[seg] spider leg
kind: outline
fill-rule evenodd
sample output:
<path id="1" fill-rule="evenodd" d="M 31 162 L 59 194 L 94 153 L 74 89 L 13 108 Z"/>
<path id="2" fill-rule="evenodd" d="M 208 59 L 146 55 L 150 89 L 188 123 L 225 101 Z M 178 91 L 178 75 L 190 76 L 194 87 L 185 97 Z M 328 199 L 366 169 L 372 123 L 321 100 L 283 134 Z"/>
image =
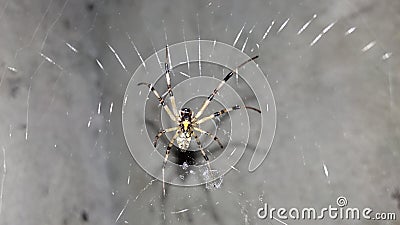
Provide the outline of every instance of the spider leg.
<path id="1" fill-rule="evenodd" d="M 165 168 L 170 152 L 170 151 L 172 147 L 174 142 L 178 136 L 180 132 L 178 129 L 175 134 L 168 144 L 164 159 L 163 163 L 162 172 L 163 192 L 164 198 L 165 196 Z"/>
<path id="2" fill-rule="evenodd" d="M 245 65 L 246 64 L 258 58 L 258 56 L 254 56 L 253 58 L 247 60 L 234 69 L 236 70 L 234 70 L 230 71 L 220 83 L 209 96 L 205 101 L 200 109 L 194 118 L 196 120 L 202 115 L 209 104 L 213 99 L 218 92 L 223 86 L 233 75 L 237 73 L 238 69 Z"/>
<path id="3" fill-rule="evenodd" d="M 203 156 L 206 161 L 208 168 L 208 173 L 210 177 L 210 181 L 213 181 L 215 177 L 214 176 L 214 172 L 211 168 L 210 162 L 208 157 L 202 146 L 202 145 L 196 133 L 193 130 L 193 133 L 192 133 L 197 143 L 197 145 L 198 145 Z"/>
<path id="4" fill-rule="evenodd" d="M 155 148 L 157 145 L 157 143 L 160 137 L 166 133 L 167 133 L 178 130 L 179 128 L 179 126 L 175 127 L 174 127 L 162 130 L 156 135 L 154 140 L 153 142 Z"/>
<path id="5" fill-rule="evenodd" d="M 166 52 L 165 67 L 165 71 L 167 86 L 167 92 L 169 93 L 170 99 L 171 104 L 174 115 L 177 117 L 179 116 L 176 104 L 175 98 L 173 94 L 171 83 L 170 70 L 169 57 L 168 44 L 166 47 Z"/>
<path id="6" fill-rule="evenodd" d="M 164 100 L 155 89 L 151 84 L 143 82 L 139 83 L 138 82 L 138 86 L 142 85 L 146 85 L 154 94 L 158 99 L 158 100 L 171 119 L 172 120 L 177 123 L 178 123 L 176 118 L 168 106 L 169 105 L 166 105 Z"/>
<path id="7" fill-rule="evenodd" d="M 211 137 L 213 137 L 211 136 L 213 135 L 208 132 L 201 129 L 197 127 L 192 128 L 196 131 L 201 132 L 203 134 L 205 134 Z M 223 146 L 220 141 L 218 137 L 216 135 L 215 137 L 214 135 L 213 140 L 216 141 L 221 148 L 222 150 Z"/>
<path id="8" fill-rule="evenodd" d="M 217 117 L 221 116 L 226 113 L 234 110 L 243 109 L 245 108 L 253 110 L 259 112 L 257 113 L 261 113 L 261 111 L 260 110 L 253 107 L 248 106 L 244 106 L 242 109 L 239 105 L 236 105 L 230 108 L 223 109 L 220 111 L 218 111 L 208 116 L 204 117 L 194 123 L 196 123 L 198 125 L 214 118 Z"/>
<path id="9" fill-rule="evenodd" d="M 211 168 L 208 156 L 207 155 L 203 148 L 199 138 L 198 138 L 197 134 L 193 131 L 193 133 L 192 133 L 196 141 L 197 145 L 198 145 L 203 156 L 207 164 L 209 170 L 211 173 Z"/>

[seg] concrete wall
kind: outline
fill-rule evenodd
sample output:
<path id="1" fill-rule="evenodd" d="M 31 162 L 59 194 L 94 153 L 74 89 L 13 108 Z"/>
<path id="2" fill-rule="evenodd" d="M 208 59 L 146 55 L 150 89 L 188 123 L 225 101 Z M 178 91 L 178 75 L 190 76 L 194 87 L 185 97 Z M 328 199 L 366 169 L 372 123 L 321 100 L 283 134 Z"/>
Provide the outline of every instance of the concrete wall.
<path id="1" fill-rule="evenodd" d="M 275 220 L 261 221 L 256 216 L 256 210 L 266 202 L 272 207 L 311 207 L 321 208 L 335 203 L 337 196 L 346 196 L 351 207 L 370 207 L 377 211 L 399 212 L 397 192 L 399 188 L 400 88 L 399 34 L 398 29 L 400 4 L 396 0 L 376 1 L 367 0 L 349 1 L 229 1 L 80 1 L 12 1 L 4 0 L 0 3 L 1 95 L 0 166 L 1 183 L 0 208 L 0 224 L 177 224 L 280 224 Z M 250 55 L 259 54 L 258 65 L 265 73 L 274 93 L 277 110 L 277 129 L 271 151 L 263 165 L 252 174 L 246 170 L 257 140 L 252 137 L 241 161 L 224 177 L 222 187 L 214 191 L 207 190 L 202 186 L 185 188 L 167 185 L 168 196 L 163 199 L 161 183 L 145 173 L 131 156 L 123 135 L 121 112 L 125 89 L 131 76 L 141 61 L 131 42 L 145 59 L 168 44 L 201 38 L 233 44 L 242 27 L 243 31 L 236 44 L 239 49 L 247 42 L 244 51 Z M 398 221 L 327 221 L 284 221 L 290 224 L 399 224 Z M 300 35 L 296 33 L 315 13 L 316 17 Z M 150 132 L 158 132 L 159 120 L 146 122 L 155 125 Z M 274 24 L 264 40 L 261 39 L 273 20 Z M 175 171 L 169 171 L 169 177 L 179 176 Z M 142 150 L 152 152 L 151 143 L 146 142 L 149 148 Z M 160 107 L 153 111 L 155 117 L 159 115 Z M 233 79 L 229 86 L 238 89 Z M 333 23 L 332 27 L 323 34 L 324 29 Z M 321 39 L 313 43 L 322 31 Z M 163 143 L 158 150 L 163 155 Z M 172 159 L 179 160 L 179 155 L 173 155 Z M 137 143 L 144 143 L 143 139 L 137 138 Z M 354 33 L 346 34 L 354 26 Z M 287 20 L 286 27 L 278 31 Z"/>

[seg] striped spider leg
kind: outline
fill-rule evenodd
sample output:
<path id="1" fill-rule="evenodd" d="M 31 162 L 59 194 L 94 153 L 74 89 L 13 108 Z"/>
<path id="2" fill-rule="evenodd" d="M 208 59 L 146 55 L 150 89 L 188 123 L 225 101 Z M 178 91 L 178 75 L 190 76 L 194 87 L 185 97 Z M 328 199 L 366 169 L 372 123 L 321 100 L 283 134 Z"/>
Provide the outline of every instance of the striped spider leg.
<path id="1" fill-rule="evenodd" d="M 177 108 L 175 98 L 173 94 L 171 83 L 170 71 L 168 46 L 166 46 L 165 63 L 164 62 L 165 68 L 165 74 L 167 86 L 167 92 L 169 95 L 170 102 L 172 107 L 172 111 L 166 103 L 162 96 L 156 91 L 153 85 L 143 82 L 137 84 L 139 85 L 146 85 L 153 93 L 157 98 L 159 102 L 162 106 L 172 121 L 179 125 L 179 117 Z M 168 128 L 169 129 L 161 130 L 155 137 L 153 144 L 155 148 L 159 138 L 166 133 L 176 131 L 175 136 L 171 140 L 166 150 L 164 162 L 162 170 L 163 176 L 163 192 L 165 196 L 165 186 L 164 173 L 166 161 L 168 158 L 171 149 L 174 142 L 177 138 L 179 133 L 179 126 Z"/>
<path id="2" fill-rule="evenodd" d="M 165 61 L 164 66 L 165 64 L 165 73 L 167 85 L 167 91 L 170 97 L 170 101 L 174 115 L 177 117 L 179 116 L 178 113 L 175 97 L 174 97 L 171 84 L 170 67 L 169 61 L 170 63 L 169 49 L 167 44 L 166 49 Z"/>
<path id="3" fill-rule="evenodd" d="M 200 117 L 204 112 L 205 110 L 218 92 L 231 77 L 239 71 L 237 70 L 246 64 L 258 58 L 259 56 L 257 55 L 247 60 L 235 68 L 235 70 L 230 71 L 224 78 L 220 83 L 209 96 L 204 102 L 202 106 L 198 112 L 197 113 L 195 117 L 194 116 L 195 121 L 200 118 Z"/>
<path id="4" fill-rule="evenodd" d="M 241 64 L 234 69 L 236 70 L 231 70 L 209 96 L 204 102 L 202 106 L 195 116 L 192 119 L 192 123 L 193 129 L 201 133 L 211 136 L 209 132 L 201 130 L 198 126 L 203 123 L 216 117 L 222 116 L 222 115 L 231 111 L 240 109 L 245 108 L 253 110 L 261 114 L 260 110 L 253 107 L 247 106 L 241 107 L 237 105 L 227 109 L 223 109 L 208 116 L 200 118 L 217 93 L 232 76 L 237 73 L 239 68 L 252 61 L 258 58 L 258 56 L 254 56 Z M 213 180 L 213 175 L 208 158 L 202 148 L 200 141 L 195 134 L 195 139 L 201 150 L 203 155 L 206 160 L 212 178 Z M 223 147 L 216 135 L 214 139 L 220 146 L 222 149 Z"/>

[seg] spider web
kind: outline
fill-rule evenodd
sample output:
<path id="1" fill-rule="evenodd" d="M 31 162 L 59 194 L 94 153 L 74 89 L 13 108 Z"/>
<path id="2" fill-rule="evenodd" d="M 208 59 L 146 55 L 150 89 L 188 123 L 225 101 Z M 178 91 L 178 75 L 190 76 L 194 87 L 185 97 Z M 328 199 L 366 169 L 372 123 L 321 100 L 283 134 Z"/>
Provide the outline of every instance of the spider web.
<path id="1" fill-rule="evenodd" d="M 397 28 L 400 20 L 398 13 L 399 3 L 394 0 L 379 4 L 371 0 L 311 1 L 191 1 L 84 1 L 62 0 L 21 1 L 1 0 L 0 5 L 0 48 L 3 56 L 0 65 L 1 121 L 0 144 L 0 224 L 114 224 L 332 224 L 331 220 L 313 221 L 282 221 L 277 218 L 265 221 L 257 219 L 256 211 L 266 202 L 273 207 L 324 207 L 335 203 L 337 196 L 346 196 L 350 206 L 370 207 L 377 211 L 396 211 L 397 200 L 393 196 L 398 192 L 400 120 L 399 95 L 399 53 Z M 168 185 L 168 195 L 163 199 L 161 183 L 141 169 L 132 157 L 125 142 L 122 127 L 121 112 L 124 101 L 124 91 L 133 73 L 147 58 L 167 45 L 191 40 L 210 40 L 229 44 L 251 56 L 260 55 L 256 62 L 268 79 L 276 99 L 278 127 L 270 153 L 262 165 L 252 173 L 247 170 L 257 142 L 257 131 L 251 130 L 248 145 L 243 157 L 223 179 L 222 186 L 214 191 L 201 186 L 186 188 Z M 210 76 L 208 65 L 191 63 L 183 74 L 175 72 L 171 79 L 175 82 L 186 80 L 186 76 Z M 238 75 L 228 83 L 243 96 L 251 93 Z M 222 79 L 225 70 L 219 69 L 215 78 Z M 363 221 L 346 221 L 346 224 L 363 224 Z M 219 105 L 213 105 L 209 112 L 219 109 Z M 172 171 L 169 175 L 179 177 L 179 173 Z M 250 118 L 250 123 L 257 123 L 257 118 Z M 220 129 L 225 138 L 230 136 Z M 160 75 L 164 67 L 160 63 Z"/>

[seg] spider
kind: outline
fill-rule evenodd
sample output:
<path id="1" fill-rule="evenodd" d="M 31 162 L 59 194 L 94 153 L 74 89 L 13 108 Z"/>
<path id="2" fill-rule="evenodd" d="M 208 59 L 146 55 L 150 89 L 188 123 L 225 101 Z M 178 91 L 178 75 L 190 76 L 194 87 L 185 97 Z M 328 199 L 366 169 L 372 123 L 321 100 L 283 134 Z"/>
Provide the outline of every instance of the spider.
<path id="1" fill-rule="evenodd" d="M 238 69 L 259 57 L 255 56 L 247 60 L 229 72 L 204 102 L 199 111 L 195 115 L 190 108 L 183 108 L 178 111 L 175 98 L 172 89 L 171 82 L 168 44 L 165 48 L 165 75 L 167 86 L 167 90 L 165 98 L 169 95 L 170 104 L 172 108 L 172 111 L 163 98 L 157 91 L 152 84 L 144 82 L 139 82 L 137 86 L 146 85 L 157 98 L 160 104 L 166 112 L 171 120 L 175 122 L 176 126 L 162 130 L 155 136 L 153 143 L 155 148 L 159 139 L 163 135 L 170 132 L 175 132 L 167 147 L 162 168 L 162 178 L 163 194 L 165 197 L 165 168 L 171 149 L 175 142 L 180 150 L 184 152 L 189 149 L 192 138 L 194 138 L 207 164 L 209 171 L 212 171 L 208 157 L 199 139 L 198 134 L 204 134 L 213 138 L 213 140 L 219 145 L 221 149 L 224 147 L 216 135 L 214 137 L 210 132 L 200 129 L 199 125 L 207 121 L 221 116 L 232 111 L 245 108 L 253 110 L 259 113 L 262 112 L 258 109 L 253 107 L 236 105 L 232 107 L 223 109 L 207 116 L 201 117 L 208 106 L 218 92 L 231 77 L 238 72 Z"/>

